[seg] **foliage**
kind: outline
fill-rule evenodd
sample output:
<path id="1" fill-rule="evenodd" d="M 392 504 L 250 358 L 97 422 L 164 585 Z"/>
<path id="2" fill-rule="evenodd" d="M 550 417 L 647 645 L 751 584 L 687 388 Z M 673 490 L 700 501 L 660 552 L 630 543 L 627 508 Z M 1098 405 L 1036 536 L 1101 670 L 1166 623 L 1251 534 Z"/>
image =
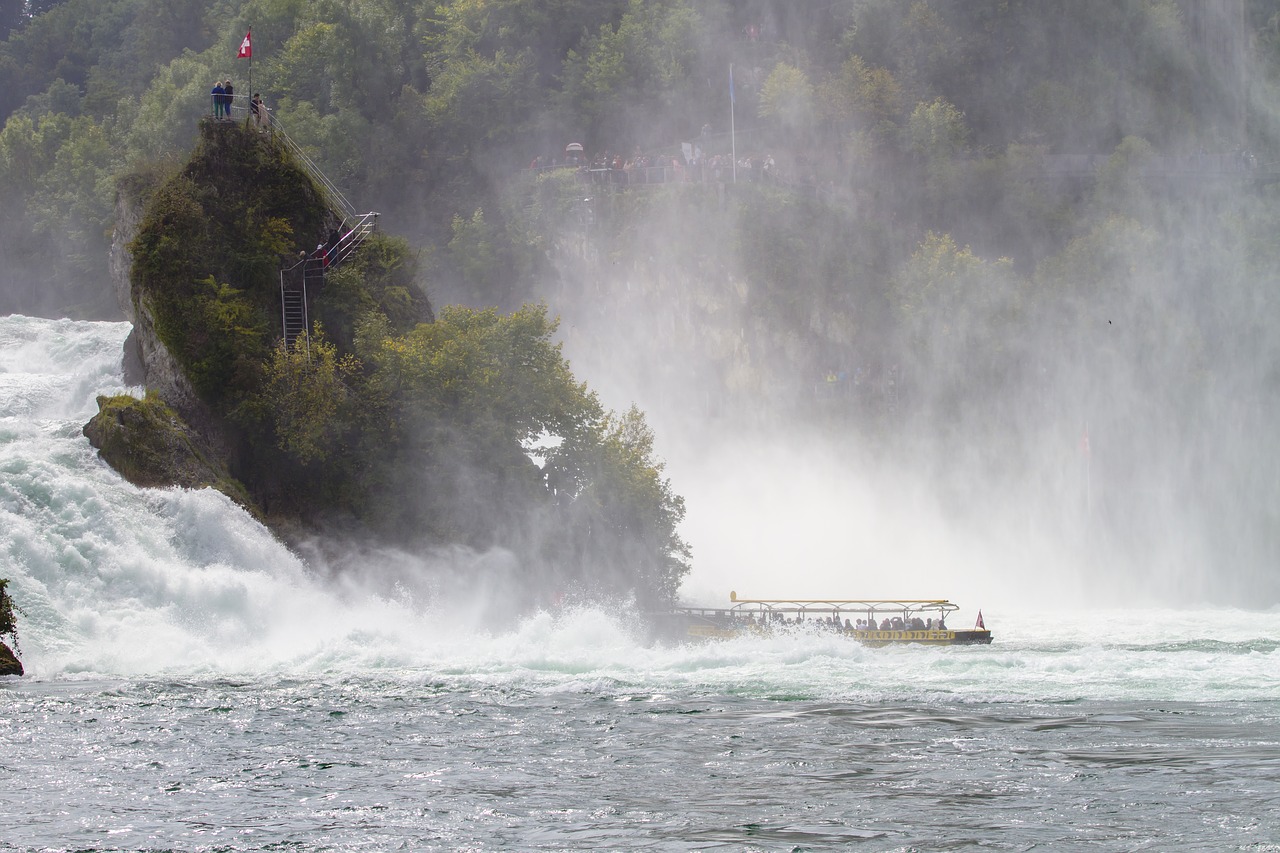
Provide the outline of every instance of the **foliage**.
<path id="1" fill-rule="evenodd" d="M 370 438 L 399 447 L 399 463 L 385 468 L 370 499 L 396 523 L 434 530 L 478 545 L 493 541 L 495 519 L 504 519 L 529 542 L 545 534 L 532 524 L 539 516 L 559 529 L 555 543 L 544 548 L 551 571 L 569 574 L 595 587 L 670 600 L 687 567 L 687 548 L 676 533 L 684 508 L 652 456 L 652 435 L 635 409 L 622 418 L 604 415 L 596 396 L 574 378 L 552 338 L 556 327 L 542 306 L 527 306 L 509 315 L 449 305 L 436 320 L 399 337 L 391 336 L 383 323 L 362 328 L 358 348 L 368 376 L 365 398 L 389 407 L 377 420 L 384 432 Z M 541 469 L 528 459 L 530 449 L 549 446 Z M 422 494 L 421 477 L 434 487 Z M 543 513 L 530 516 L 530 508 L 541 506 Z"/>
<path id="2" fill-rule="evenodd" d="M 14 604 L 11 597 L 7 591 L 8 579 L 0 579 L 0 637 L 10 637 L 14 650 L 20 653 L 19 639 L 15 615 L 15 611 L 21 612 Z"/>
<path id="3" fill-rule="evenodd" d="M 375 231 L 363 243 L 359 252 L 339 267 L 326 275 L 325 286 L 315 300 L 315 315 L 331 340 L 344 352 L 353 350 L 357 326 L 371 313 L 385 318 L 394 334 L 403 334 L 419 323 L 432 320 L 430 304 L 421 289 L 420 272 L 417 257 L 404 239 Z"/>
<path id="4" fill-rule="evenodd" d="M 480 310 L 447 305 L 434 323 L 421 324 L 403 337 L 378 341 L 375 348 L 360 350 L 361 357 L 374 366 L 371 382 L 397 390 L 401 412 L 418 420 L 421 440 L 453 439 L 455 426 L 466 430 L 469 441 L 484 446 L 525 446 L 544 433 L 561 436 L 578 432 L 598 408 L 595 397 L 574 381 L 558 345 L 550 342 L 556 326 L 542 306 L 527 306 L 509 315 L 501 315 L 493 308 Z"/>
<path id="5" fill-rule="evenodd" d="M 1022 349 L 1017 337 L 1021 289 L 1008 258 L 987 262 L 975 256 L 969 247 L 960 248 L 949 235 L 929 234 L 894 279 L 895 309 L 909 350 L 911 371 L 924 389 L 936 389 L 946 396 L 962 396 L 973 386 L 1000 382 L 1001 372 L 1016 362 L 1012 357 Z"/>
<path id="6" fill-rule="evenodd" d="M 870 67 L 857 55 L 848 58 L 841 66 L 838 72 L 822 82 L 817 99 L 817 108 L 826 120 L 856 132 L 868 134 L 882 145 L 890 144 L 897 135 L 898 127 L 902 120 L 903 96 L 902 87 L 887 69 Z"/>
<path id="7" fill-rule="evenodd" d="M 804 70 L 780 61 L 772 70 L 764 83 L 759 100 L 759 114 L 763 117 L 773 118 L 786 127 L 795 129 L 806 125 L 813 120 L 814 108 L 814 90 Z"/>
<path id="8" fill-rule="evenodd" d="M 906 130 L 910 150 L 932 160 L 953 158 L 966 150 L 968 134 L 963 115 L 955 106 L 940 97 L 931 102 L 918 104 L 909 118 Z"/>
<path id="9" fill-rule="evenodd" d="M 335 346 L 325 339 L 318 326 L 306 348 L 285 346 L 282 340 L 278 343 L 264 372 L 262 391 L 274 402 L 274 427 L 279 447 L 301 464 L 308 465 L 325 461 L 348 445 L 355 395 L 348 384 L 359 374 L 360 365 L 353 355 L 339 356 Z"/>
<path id="10" fill-rule="evenodd" d="M 483 210 L 477 208 L 469 219 L 455 214 L 452 223 L 453 236 L 448 245 L 451 260 L 459 270 L 463 281 L 469 291 L 477 294 L 481 300 L 488 302 L 499 302 L 497 288 L 504 277 L 496 250 L 494 229 L 486 222 Z"/>
<path id="11" fill-rule="evenodd" d="M 549 454 L 548 475 L 563 492 L 575 531 L 574 541 L 588 543 L 578 568 L 583 575 L 602 572 L 616 576 L 613 585 L 631 592 L 645 608 L 673 605 L 682 579 L 689 571 L 690 549 L 677 532 L 685 513 L 684 500 L 674 492 L 669 481 L 662 476 L 664 465 L 653 456 L 653 434 L 640 411 L 633 406 L 625 414 L 605 417 L 586 446 L 570 440 Z"/>
<path id="12" fill-rule="evenodd" d="M 152 195 L 133 245 L 135 285 L 153 314 L 158 334 L 183 367 L 196 390 L 209 402 L 233 407 L 254 393 L 261 364 L 269 352 L 276 324 L 270 320 L 278 306 L 278 270 L 283 260 L 312 247 L 313 235 L 321 234 L 325 212 L 320 196 L 308 177 L 276 145 L 234 125 L 208 123 L 199 150 L 187 166 Z"/>
<path id="13" fill-rule="evenodd" d="M 645 116 L 657 117 L 672 114 L 690 124 L 696 121 L 686 82 L 697 67 L 699 53 L 704 37 L 704 19 L 691 4 L 669 0 L 653 3 L 631 0 L 616 23 L 605 24 L 578 48 L 569 51 L 564 60 L 562 105 L 579 116 L 587 140 L 601 147 L 619 149 Z M 664 118 L 662 125 L 669 134 L 679 126 Z"/>
<path id="14" fill-rule="evenodd" d="M 0 44 L 0 184 L 7 192 L 0 218 L 0 307 L 87 315 L 111 294 L 102 267 L 121 177 L 180 159 L 197 139 L 202 163 L 162 182 L 134 251 L 150 311 L 205 397 L 257 432 L 284 490 L 315 486 L 314 468 L 330 466 L 343 486 L 324 498 L 351 509 L 378 493 L 417 523 L 457 493 L 535 505 L 553 472 L 532 467 L 520 446 L 528 431 L 493 426 L 510 414 L 489 398 L 510 390 L 504 376 L 501 322 L 449 315 L 429 334 L 415 328 L 430 318 L 420 279 L 449 301 L 507 308 L 537 299 L 570 242 L 618 268 L 644 268 L 653 245 L 712 290 L 741 289 L 751 327 L 792 343 L 764 357 L 725 298 L 684 311 L 708 329 L 690 348 L 735 337 L 756 371 L 796 385 L 827 361 L 894 363 L 951 378 L 946 392 L 901 399 L 913 416 L 943 404 L 957 429 L 1042 395 L 1117 401 L 1135 387 L 1156 388 L 1144 401 L 1205 392 L 1218 402 L 1275 397 L 1263 367 L 1246 383 L 1231 366 L 1272 364 L 1273 194 L 1267 169 L 1280 152 L 1280 34 L 1274 2 L 1247 2 L 1239 17 L 1202 2 L 1081 0 L 1047 11 L 1042 4 L 988 0 L 960 4 L 866 0 L 844 4 L 662 0 L 218 0 L 67 0 L 26 21 Z M 282 439 L 262 384 L 274 357 L 277 268 L 327 230 L 323 200 L 272 145 L 249 145 L 239 128 L 197 129 L 213 78 L 247 73 L 234 48 L 249 25 L 255 33 L 254 83 L 296 140 L 349 197 L 380 211 L 409 241 L 379 243 L 332 275 L 314 307 L 334 349 L 334 383 L 296 386 L 343 403 L 340 434 Z M 692 140 L 709 153 L 778 157 L 777 183 L 583 194 L 571 170 L 513 180 L 536 155 L 560 154 L 571 139 L 598 153 L 668 155 Z M 1233 154 L 1262 168 L 1209 176 L 1163 167 Z M 736 136 L 728 135 L 727 68 L 736 71 Z M 1121 337 L 1101 327 L 1126 313 L 1144 318 Z M 472 533 L 484 525 L 458 510 L 446 525 Z M 1068 157 L 1106 159 L 1099 170 L 1059 167 Z M 1265 432 L 1269 407 L 1250 402 L 1254 431 Z M 527 321 L 517 337 L 534 349 L 543 327 Z M 1031 358 L 1053 392 L 1031 390 Z M 336 366 L 359 349 L 361 368 L 348 375 Z M 1035 341 L 1052 341 L 1062 365 L 1039 353 Z M 411 479 L 426 470 L 430 484 L 412 495 Z M 407 408 L 399 394 L 440 409 Z M 578 431 L 598 421 L 584 407 Z M 604 453 L 584 437 L 579 453 Z"/>

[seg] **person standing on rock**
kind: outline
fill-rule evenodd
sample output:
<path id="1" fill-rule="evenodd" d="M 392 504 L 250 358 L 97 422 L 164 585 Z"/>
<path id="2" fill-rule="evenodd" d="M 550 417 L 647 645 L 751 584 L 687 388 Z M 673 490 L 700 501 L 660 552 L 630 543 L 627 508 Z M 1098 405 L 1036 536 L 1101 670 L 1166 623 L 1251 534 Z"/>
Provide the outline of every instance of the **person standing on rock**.
<path id="1" fill-rule="evenodd" d="M 266 124 L 266 109 L 258 93 L 254 93 L 250 103 L 250 109 L 251 117 L 256 127 L 260 130 L 264 129 Z"/>
<path id="2" fill-rule="evenodd" d="M 234 90 L 231 79 L 227 79 L 224 84 L 224 109 L 227 118 L 231 118 L 234 94 Z"/>
<path id="3" fill-rule="evenodd" d="M 221 119 L 223 115 L 225 91 L 221 81 L 216 81 L 211 91 L 215 119 Z"/>

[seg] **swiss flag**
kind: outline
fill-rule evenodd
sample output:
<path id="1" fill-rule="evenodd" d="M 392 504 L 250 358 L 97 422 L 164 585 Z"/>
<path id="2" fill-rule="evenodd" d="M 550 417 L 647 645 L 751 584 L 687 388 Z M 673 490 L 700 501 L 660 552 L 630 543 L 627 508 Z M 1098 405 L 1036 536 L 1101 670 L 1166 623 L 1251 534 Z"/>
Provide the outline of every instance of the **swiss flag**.
<path id="1" fill-rule="evenodd" d="M 251 29 L 245 36 L 239 48 L 237 58 L 252 58 Z"/>
<path id="2" fill-rule="evenodd" d="M 977 617 L 975 628 L 978 630 L 985 630 L 984 622 L 981 611 L 979 611 Z"/>

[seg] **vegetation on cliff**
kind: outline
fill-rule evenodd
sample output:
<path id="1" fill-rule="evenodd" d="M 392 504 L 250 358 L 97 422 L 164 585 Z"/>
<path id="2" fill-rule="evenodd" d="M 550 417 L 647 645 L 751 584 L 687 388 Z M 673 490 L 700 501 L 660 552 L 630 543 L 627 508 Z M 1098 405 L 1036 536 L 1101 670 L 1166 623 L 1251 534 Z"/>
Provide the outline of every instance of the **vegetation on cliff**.
<path id="1" fill-rule="evenodd" d="M 675 531 L 684 512 L 653 453 L 652 436 L 638 410 L 614 417 L 571 372 L 554 339 L 556 325 L 542 305 L 528 305 L 510 314 L 451 305 L 432 318 L 413 255 L 405 241 L 376 234 L 312 291 L 314 327 L 309 347 L 287 347 L 281 339 L 279 271 L 325 233 L 327 210 L 310 179 L 272 137 L 232 123 L 203 122 L 202 141 L 186 165 L 150 192 L 133 251 L 133 300 L 155 320 L 155 334 L 179 362 L 228 448 L 229 471 L 270 519 L 356 525 L 409 547 L 464 543 L 478 548 L 505 547 L 525 556 L 529 583 L 600 594 L 633 596 L 649 605 L 671 600 L 687 567 L 688 550 Z M 227 478 L 206 475 L 205 453 L 193 452 L 167 407 L 150 397 L 101 399 L 99 416 L 86 429 L 107 457 L 136 482 L 212 483 L 235 494 Z"/>
<path id="2" fill-rule="evenodd" d="M 16 608 L 7 591 L 8 579 L 0 579 L 0 640 L 7 636 L 12 644 L 12 648 L 7 644 L 0 641 L 0 675 L 22 675 L 24 670 L 14 651 L 19 649 L 18 632 L 15 614 Z"/>

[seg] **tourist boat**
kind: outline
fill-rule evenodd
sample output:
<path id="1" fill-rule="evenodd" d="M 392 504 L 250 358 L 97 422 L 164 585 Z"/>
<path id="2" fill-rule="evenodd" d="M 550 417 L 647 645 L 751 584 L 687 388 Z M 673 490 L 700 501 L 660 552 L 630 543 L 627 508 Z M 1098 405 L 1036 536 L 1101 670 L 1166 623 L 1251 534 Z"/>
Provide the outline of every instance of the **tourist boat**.
<path id="1" fill-rule="evenodd" d="M 985 627 L 980 611 L 974 629 L 955 629 L 946 624 L 948 617 L 960 607 L 948 600 L 826 599 L 744 599 L 731 592 L 729 608 L 680 607 L 663 614 L 655 614 L 651 620 L 657 638 L 674 641 L 723 639 L 798 630 L 832 631 L 870 646 L 882 646 L 902 644 L 955 645 L 991 644 L 993 634 Z"/>

